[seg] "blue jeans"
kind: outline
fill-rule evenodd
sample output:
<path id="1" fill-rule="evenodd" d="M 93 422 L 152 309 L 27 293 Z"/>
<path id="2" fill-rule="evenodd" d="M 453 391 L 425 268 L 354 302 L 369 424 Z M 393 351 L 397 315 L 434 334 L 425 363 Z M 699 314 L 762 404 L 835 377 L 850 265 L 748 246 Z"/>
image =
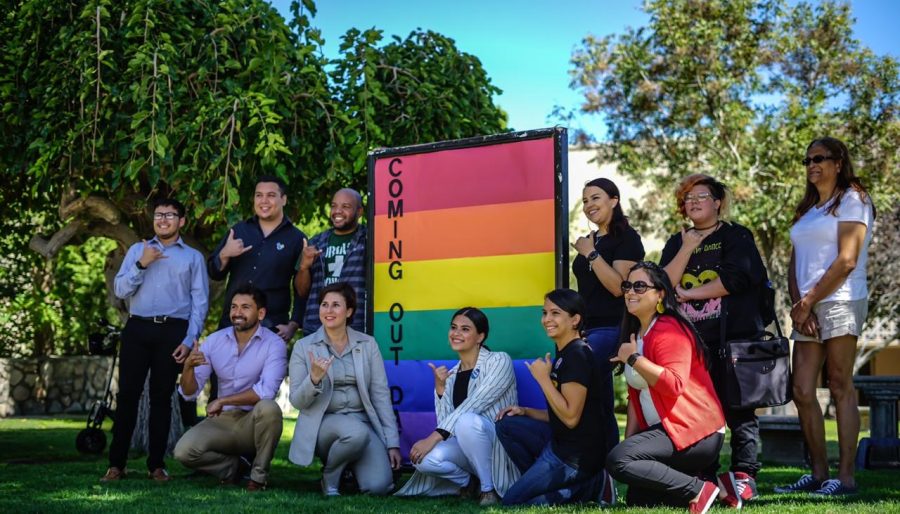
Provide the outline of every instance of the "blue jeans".
<path id="1" fill-rule="evenodd" d="M 587 473 L 560 460 L 553 452 L 550 445 L 551 435 L 549 424 L 523 416 L 507 416 L 496 423 L 497 436 L 509 456 L 523 474 L 520 478 L 507 492 L 503 499 L 503 505 L 529 504 L 534 505 L 551 505 L 596 500 L 600 490 L 601 480 L 599 473 Z"/>
<path id="2" fill-rule="evenodd" d="M 614 411 L 614 391 L 612 370 L 614 365 L 608 360 L 615 355 L 619 345 L 619 327 L 612 327 L 598 327 L 586 330 L 586 341 L 593 351 L 595 362 L 595 370 L 601 377 L 599 381 L 600 386 L 597 393 L 602 399 L 603 410 L 601 416 L 603 423 L 606 446 L 600 453 L 600 462 L 604 462 L 609 451 L 619 443 L 619 430 Z"/>

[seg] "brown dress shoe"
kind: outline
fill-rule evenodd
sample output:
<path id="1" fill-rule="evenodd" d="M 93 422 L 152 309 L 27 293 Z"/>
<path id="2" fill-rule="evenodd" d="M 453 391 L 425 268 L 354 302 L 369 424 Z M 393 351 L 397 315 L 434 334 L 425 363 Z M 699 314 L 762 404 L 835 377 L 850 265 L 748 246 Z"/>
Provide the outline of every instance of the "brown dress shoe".
<path id="1" fill-rule="evenodd" d="M 246 488 L 248 492 L 253 492 L 262 491 L 266 489 L 266 484 L 258 482 L 254 480 L 250 479 L 247 484 Z"/>
<path id="2" fill-rule="evenodd" d="M 159 468 L 148 472 L 148 478 L 158 482 L 166 482 L 171 479 L 165 468 Z"/>
<path id="3" fill-rule="evenodd" d="M 501 500 L 497 493 L 493 490 L 486 492 L 482 492 L 480 495 L 479 506 L 490 506 L 499 504 Z"/>
<path id="4" fill-rule="evenodd" d="M 100 478 L 100 482 L 104 482 L 102 483 L 117 481 L 125 477 L 125 472 L 117 467 L 109 467 L 104 476 Z"/>

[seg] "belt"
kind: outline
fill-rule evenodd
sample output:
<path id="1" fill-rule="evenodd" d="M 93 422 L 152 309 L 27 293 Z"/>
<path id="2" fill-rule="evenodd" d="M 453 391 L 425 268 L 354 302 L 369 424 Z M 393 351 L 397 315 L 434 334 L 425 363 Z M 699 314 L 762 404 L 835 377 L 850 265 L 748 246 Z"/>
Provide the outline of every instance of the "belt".
<path id="1" fill-rule="evenodd" d="M 148 317 L 131 314 L 128 318 L 144 321 L 150 322 L 158 324 L 164 324 L 170 322 L 186 322 L 187 320 L 170 316 L 156 316 Z"/>

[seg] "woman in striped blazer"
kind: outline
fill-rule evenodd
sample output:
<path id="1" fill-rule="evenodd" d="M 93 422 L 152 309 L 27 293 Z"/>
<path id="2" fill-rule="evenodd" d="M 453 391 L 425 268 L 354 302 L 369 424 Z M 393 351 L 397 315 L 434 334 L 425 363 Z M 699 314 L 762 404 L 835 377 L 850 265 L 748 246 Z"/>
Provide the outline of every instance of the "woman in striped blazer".
<path id="1" fill-rule="evenodd" d="M 410 458 L 417 471 L 397 494 L 403 496 L 426 495 L 474 494 L 480 490 L 479 502 L 482 506 L 496 504 L 520 474 L 495 436 L 494 418 L 505 408 L 517 404 L 516 382 L 511 357 L 504 352 L 492 352 L 484 346 L 489 330 L 488 319 L 482 311 L 473 307 L 465 307 L 453 314 L 448 335 L 450 347 L 460 356 L 460 362 L 451 369 L 431 364 L 435 380 L 435 406 L 438 424 L 436 429 L 427 437 L 415 443 L 410 450 Z"/>

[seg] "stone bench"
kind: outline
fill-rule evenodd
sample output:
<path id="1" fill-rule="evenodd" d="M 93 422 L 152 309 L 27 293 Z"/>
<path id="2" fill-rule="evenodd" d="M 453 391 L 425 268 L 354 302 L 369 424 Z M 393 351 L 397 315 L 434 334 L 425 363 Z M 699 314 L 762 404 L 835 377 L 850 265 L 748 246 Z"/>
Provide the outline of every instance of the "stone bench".
<path id="1" fill-rule="evenodd" d="M 774 464 L 803 467 L 808 465 L 808 454 L 798 417 L 792 416 L 763 415 L 758 417 L 760 438 L 762 449 L 761 460 Z"/>
<path id="2" fill-rule="evenodd" d="M 853 378 L 855 388 L 869 401 L 870 437 L 861 439 L 857 450 L 856 465 L 857 469 L 868 468 L 900 468 L 900 438 L 898 438 L 898 400 L 900 400 L 900 376 L 857 376 Z"/>

